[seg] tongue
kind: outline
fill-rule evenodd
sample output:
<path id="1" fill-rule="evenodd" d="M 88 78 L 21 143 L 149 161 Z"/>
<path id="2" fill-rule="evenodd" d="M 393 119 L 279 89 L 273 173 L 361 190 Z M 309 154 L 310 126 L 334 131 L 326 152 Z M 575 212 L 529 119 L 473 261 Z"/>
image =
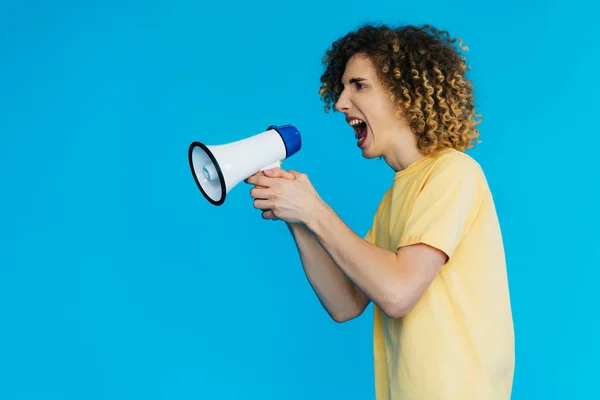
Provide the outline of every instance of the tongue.
<path id="1" fill-rule="evenodd" d="M 360 138 L 365 135 L 366 131 L 366 125 L 364 124 L 360 124 L 355 127 L 355 130 L 357 134 L 357 138 L 361 139 Z"/>
<path id="2" fill-rule="evenodd" d="M 360 146 L 364 141 L 367 135 L 367 129 L 365 126 L 361 126 L 357 128 L 358 143 L 356 143 Z"/>

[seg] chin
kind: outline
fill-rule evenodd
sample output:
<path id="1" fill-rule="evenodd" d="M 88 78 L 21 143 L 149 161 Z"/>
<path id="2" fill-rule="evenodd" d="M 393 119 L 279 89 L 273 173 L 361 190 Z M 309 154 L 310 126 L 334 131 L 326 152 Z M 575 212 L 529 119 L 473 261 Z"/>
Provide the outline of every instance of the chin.
<path id="1" fill-rule="evenodd" d="M 377 158 L 380 156 L 372 154 L 371 154 L 367 151 L 363 151 L 363 153 L 362 154 L 365 159 L 372 159 Z"/>
<path id="2" fill-rule="evenodd" d="M 382 156 L 375 151 L 369 146 L 368 146 L 362 149 L 362 154 L 364 158 L 369 159 L 373 159 Z"/>
<path id="3" fill-rule="evenodd" d="M 381 155 L 377 148 L 380 147 L 374 144 L 373 138 L 370 131 L 361 146 L 359 146 L 362 152 L 362 156 L 367 159 L 372 159 L 380 157 Z"/>

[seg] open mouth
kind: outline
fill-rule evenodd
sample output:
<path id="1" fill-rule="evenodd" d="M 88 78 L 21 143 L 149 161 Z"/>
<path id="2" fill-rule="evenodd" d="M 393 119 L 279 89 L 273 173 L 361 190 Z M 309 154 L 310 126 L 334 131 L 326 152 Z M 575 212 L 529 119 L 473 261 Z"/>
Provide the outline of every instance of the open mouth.
<path id="1" fill-rule="evenodd" d="M 359 147 L 363 144 L 367 136 L 368 131 L 366 122 L 363 121 L 357 118 L 354 118 L 350 120 L 349 119 L 348 124 L 354 129 L 355 133 L 355 136 L 358 141 L 357 144 Z"/>

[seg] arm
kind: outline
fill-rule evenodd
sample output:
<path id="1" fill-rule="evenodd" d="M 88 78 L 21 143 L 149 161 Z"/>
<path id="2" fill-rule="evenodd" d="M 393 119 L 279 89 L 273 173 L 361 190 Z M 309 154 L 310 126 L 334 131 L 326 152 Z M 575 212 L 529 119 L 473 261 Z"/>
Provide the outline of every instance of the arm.
<path id="1" fill-rule="evenodd" d="M 339 268 L 317 240 L 304 224 L 286 223 L 295 242 L 306 277 L 322 305 L 335 322 L 343 322 L 358 317 L 371 301 L 361 292 L 356 287 Z M 294 181 L 295 176 L 291 173 L 279 168 L 265 171 L 262 175 L 271 178 L 283 178 Z M 273 210 L 268 209 L 263 211 L 263 218 L 269 219 L 273 217 Z M 256 182 L 257 186 L 250 193 L 256 193 L 258 189 L 265 188 Z M 246 180 L 252 182 L 262 174 L 258 174 L 254 177 Z"/>
<path id="2" fill-rule="evenodd" d="M 411 210 L 404 222 L 404 229 L 397 243 L 392 243 L 395 252 L 375 246 L 355 235 L 325 203 L 319 199 L 310 203 L 314 208 L 312 213 L 301 214 L 309 228 L 347 276 L 391 318 L 402 317 L 416 305 L 448 259 L 452 257 L 462 238 L 469 230 L 482 203 L 484 194 L 489 192 L 484 174 L 479 165 L 470 158 L 462 157 L 458 159 L 448 159 L 440 162 L 430 174 L 428 180 L 410 206 Z M 308 179 L 300 175 L 302 181 Z"/>
<path id="3" fill-rule="evenodd" d="M 263 219 L 282 219 L 301 228 L 291 227 L 307 275 L 324 306 L 336 320 L 342 321 L 361 313 L 371 300 L 390 317 L 401 317 L 416 304 L 447 259 L 446 254 L 432 247 L 422 244 L 403 247 L 394 253 L 374 245 L 353 233 L 318 195 L 305 174 L 277 169 L 248 178 L 248 183 L 256 185 L 251 191 L 251 196 L 255 198 L 254 207 L 263 210 Z M 354 297 L 365 294 L 359 298 Z"/>
<path id="4" fill-rule="evenodd" d="M 318 207 L 306 224 L 338 266 L 358 288 L 391 318 L 399 318 L 411 310 L 422 296 L 447 259 L 446 253 L 424 244 L 417 244 L 400 248 L 397 253 L 375 246 L 356 235 L 324 202 Z"/>
<path id="5" fill-rule="evenodd" d="M 371 301 L 361 292 L 353 284 L 339 268 L 328 253 L 324 249 L 304 224 L 287 224 L 295 241 L 302 264 L 304 270 L 308 280 L 324 308 L 335 321 L 342 322 L 358 317 Z"/>
<path id="6" fill-rule="evenodd" d="M 265 189 L 254 189 L 255 207 L 269 212 L 271 216 L 292 223 L 302 223 L 311 231 L 336 264 L 354 285 L 390 317 L 395 318 L 403 316 L 415 306 L 459 244 L 460 239 L 471 223 L 474 214 L 481 204 L 482 195 L 487 189 L 485 178 L 479 166 L 468 158 L 442 163 L 431 173 L 427 183 L 420 192 L 411 207 L 402 237 L 394 246 L 395 252 L 376 246 L 354 234 L 349 228 L 318 195 L 306 175 L 292 171 L 294 180 L 257 177 L 252 181 Z"/>

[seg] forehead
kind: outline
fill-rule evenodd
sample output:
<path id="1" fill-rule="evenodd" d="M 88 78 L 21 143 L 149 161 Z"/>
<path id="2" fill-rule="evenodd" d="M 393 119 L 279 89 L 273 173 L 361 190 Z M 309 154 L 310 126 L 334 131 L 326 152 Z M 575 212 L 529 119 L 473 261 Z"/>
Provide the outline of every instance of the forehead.
<path id="1" fill-rule="evenodd" d="M 369 57 L 365 55 L 359 54 L 360 55 L 355 55 L 349 59 L 346 65 L 344 73 L 341 80 L 345 83 L 349 80 L 355 78 L 372 79 L 375 75 L 375 70 L 374 65 Z"/>

